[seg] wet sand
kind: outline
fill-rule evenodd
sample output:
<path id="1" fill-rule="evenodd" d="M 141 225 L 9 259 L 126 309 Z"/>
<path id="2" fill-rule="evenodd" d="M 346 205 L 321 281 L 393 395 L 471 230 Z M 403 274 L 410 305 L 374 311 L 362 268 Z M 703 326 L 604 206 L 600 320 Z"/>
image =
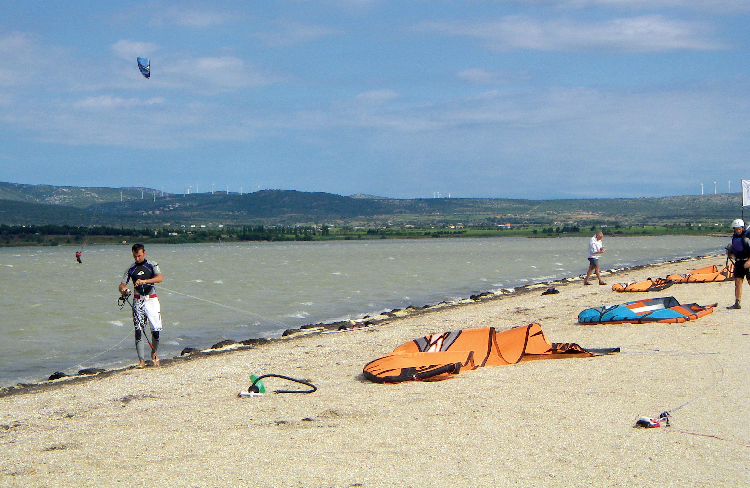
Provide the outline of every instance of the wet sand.
<path id="1" fill-rule="evenodd" d="M 542 296 L 543 286 L 521 293 L 391 318 L 370 328 L 337 333 L 307 333 L 253 348 L 166 363 L 159 367 L 133 368 L 83 379 L 64 379 L 0 398 L 0 486 L 267 486 L 271 487 L 490 486 L 750 486 L 750 319 L 750 291 L 746 288 L 746 310 L 726 310 L 733 301 L 733 282 L 678 285 L 656 293 L 616 293 L 611 290 L 612 283 L 638 281 L 725 262 L 720 256 L 625 271 L 604 277 L 608 286 L 583 286 L 581 281 L 555 285 L 561 293 Z M 619 355 L 531 362 L 466 371 L 446 381 L 377 385 L 362 378 L 362 366 L 407 341 L 434 332 L 491 326 L 501 330 L 538 321 L 550 342 L 575 342 L 586 348 L 621 347 Z M 719 304 L 713 314 L 684 324 L 578 325 L 577 314 L 585 308 L 661 296 L 674 296 L 682 303 Z M 274 394 L 273 389 L 304 387 L 271 377 L 264 381 L 270 392 L 261 397 L 237 398 L 250 385 L 249 376 L 271 373 L 310 380 L 319 390 L 311 394 Z M 638 416 L 654 417 L 666 409 L 673 413 L 670 428 L 634 429 Z"/>

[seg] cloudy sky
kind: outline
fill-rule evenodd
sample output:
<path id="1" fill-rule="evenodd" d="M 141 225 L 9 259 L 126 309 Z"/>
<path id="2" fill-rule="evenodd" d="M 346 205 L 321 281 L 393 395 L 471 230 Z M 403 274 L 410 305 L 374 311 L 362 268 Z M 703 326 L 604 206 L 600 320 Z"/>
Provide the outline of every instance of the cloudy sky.
<path id="1" fill-rule="evenodd" d="M 408 198 L 425 197 L 578 198 L 686 195 L 740 190 L 740 179 L 750 179 L 750 0 L 293 0 L 178 2 L 4 0 L 0 5 L 0 182 L 107 187 L 144 186 L 173 193 L 281 189 Z M 151 79 L 144 78 L 137 69 L 136 56 L 151 59 Z"/>

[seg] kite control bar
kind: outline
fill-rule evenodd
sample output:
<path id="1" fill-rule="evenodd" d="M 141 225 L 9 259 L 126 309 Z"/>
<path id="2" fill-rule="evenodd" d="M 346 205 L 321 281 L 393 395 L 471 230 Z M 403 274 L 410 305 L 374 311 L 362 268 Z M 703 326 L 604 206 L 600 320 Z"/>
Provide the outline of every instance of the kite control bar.
<path id="1" fill-rule="evenodd" d="M 125 294 L 120 296 L 118 299 L 118 304 L 121 310 L 123 309 L 126 303 L 130 306 L 134 313 L 136 312 L 133 304 L 129 301 L 129 297 L 131 293 L 129 289 L 125 289 Z M 146 340 L 153 352 L 154 348 L 145 331 L 143 327 L 139 323 L 138 325 L 139 329 L 142 335 Z"/>
<path id="2" fill-rule="evenodd" d="M 663 411 L 657 418 L 641 417 L 636 421 L 635 427 L 649 428 L 670 427 L 670 415 L 668 411 Z"/>
<path id="3" fill-rule="evenodd" d="M 311 388 L 310 390 L 275 390 L 275 393 L 303 393 L 308 394 L 317 391 L 317 387 L 307 380 L 303 380 L 292 378 L 287 376 L 272 374 L 267 374 L 257 377 L 251 374 L 250 378 L 252 382 L 247 393 L 242 392 L 237 395 L 240 397 L 257 396 L 261 396 L 266 393 L 266 390 L 262 379 L 272 377 L 279 378 L 305 385 Z"/>

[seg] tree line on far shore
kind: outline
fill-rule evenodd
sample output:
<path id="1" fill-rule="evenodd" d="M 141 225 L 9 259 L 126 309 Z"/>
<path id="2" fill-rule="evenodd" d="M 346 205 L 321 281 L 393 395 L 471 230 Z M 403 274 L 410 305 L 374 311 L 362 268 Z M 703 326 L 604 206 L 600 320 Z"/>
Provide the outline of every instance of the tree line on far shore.
<path id="1" fill-rule="evenodd" d="M 172 244 L 255 241 L 301 241 L 402 238 L 489 237 L 577 237 L 601 230 L 607 235 L 614 236 L 675 235 L 685 234 L 698 235 L 731 235 L 731 229 L 725 226 L 696 224 L 630 225 L 592 223 L 585 225 L 544 226 L 527 224 L 510 226 L 447 226 L 426 228 L 391 226 L 368 228 L 345 226 L 339 227 L 310 225 L 306 226 L 245 226 L 214 228 L 185 227 L 173 228 L 121 228 L 105 226 L 36 225 L 22 226 L 0 225 L 0 247 L 21 246 L 51 246 L 66 245 L 77 246 L 131 243 L 135 242 Z"/>

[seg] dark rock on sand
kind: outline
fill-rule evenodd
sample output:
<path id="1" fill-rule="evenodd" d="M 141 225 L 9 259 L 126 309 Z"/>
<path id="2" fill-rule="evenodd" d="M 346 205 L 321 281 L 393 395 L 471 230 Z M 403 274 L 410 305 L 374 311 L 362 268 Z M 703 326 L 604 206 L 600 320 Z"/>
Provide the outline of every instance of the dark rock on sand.
<path id="1" fill-rule="evenodd" d="M 101 373 L 105 371 L 104 369 L 98 368 L 87 368 L 79 370 L 78 374 L 81 375 L 92 375 Z"/>
<path id="2" fill-rule="evenodd" d="M 271 342 L 269 339 L 263 338 L 256 338 L 252 339 L 249 339 L 241 341 L 240 343 L 244 345 L 260 345 L 267 344 Z"/>

